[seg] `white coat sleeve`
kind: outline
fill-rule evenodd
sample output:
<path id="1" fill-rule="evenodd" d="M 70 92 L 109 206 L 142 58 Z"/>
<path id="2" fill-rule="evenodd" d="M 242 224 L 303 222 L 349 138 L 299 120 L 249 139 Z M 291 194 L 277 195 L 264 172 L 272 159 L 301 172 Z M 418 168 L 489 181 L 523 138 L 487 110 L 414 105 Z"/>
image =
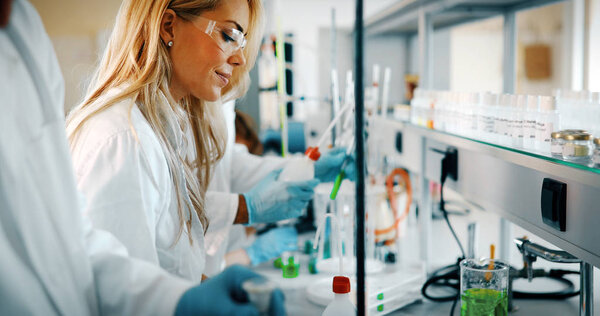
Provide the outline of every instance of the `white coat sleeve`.
<path id="1" fill-rule="evenodd" d="M 156 244 L 156 224 L 162 213 L 169 211 L 164 196 L 170 194 L 168 186 L 160 187 L 169 181 L 168 171 L 150 167 L 164 163 L 164 157 L 159 147 L 143 143 L 150 138 L 138 134 L 140 145 L 129 128 L 106 138 L 99 140 L 97 144 L 93 142 L 78 142 L 81 147 L 74 156 L 74 163 L 78 181 L 78 188 L 84 195 L 87 203 L 84 212 L 92 222 L 95 228 L 108 231 L 124 244 L 131 256 L 159 265 Z"/>
<path id="2" fill-rule="evenodd" d="M 284 167 L 288 159 L 274 156 L 259 156 L 250 154 L 245 146 L 235 143 L 233 147 L 231 178 L 231 184 L 232 192 L 241 193 L 247 192 L 270 172 L 277 169 L 284 168 Z"/>
<path id="3" fill-rule="evenodd" d="M 173 315 L 179 300 L 185 291 L 192 287 L 192 283 L 172 275 L 153 264 L 128 256 L 125 247 L 113 236 L 108 232 L 92 228 L 91 222 L 84 216 L 83 220 L 85 248 L 90 259 L 99 308 L 101 315 Z"/>

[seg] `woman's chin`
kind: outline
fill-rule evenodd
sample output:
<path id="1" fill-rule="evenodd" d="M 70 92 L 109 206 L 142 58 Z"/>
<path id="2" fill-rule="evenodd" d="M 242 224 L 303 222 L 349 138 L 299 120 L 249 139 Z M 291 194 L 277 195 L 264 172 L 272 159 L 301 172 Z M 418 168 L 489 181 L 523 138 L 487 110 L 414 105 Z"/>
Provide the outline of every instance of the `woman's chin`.
<path id="1" fill-rule="evenodd" d="M 194 94 L 195 97 L 201 100 L 209 102 L 214 102 L 220 100 L 221 96 L 221 88 L 215 88 L 208 92 Z"/>

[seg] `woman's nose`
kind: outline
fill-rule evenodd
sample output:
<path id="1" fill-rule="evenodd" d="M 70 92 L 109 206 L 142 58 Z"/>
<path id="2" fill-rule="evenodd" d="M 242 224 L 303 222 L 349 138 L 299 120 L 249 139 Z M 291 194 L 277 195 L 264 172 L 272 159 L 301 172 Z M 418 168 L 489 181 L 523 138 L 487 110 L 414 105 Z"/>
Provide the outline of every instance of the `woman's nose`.
<path id="1" fill-rule="evenodd" d="M 230 57 L 228 61 L 231 64 L 237 66 L 242 66 L 246 64 L 246 60 L 243 51 L 243 49 L 239 48 L 241 49 L 236 50 Z"/>

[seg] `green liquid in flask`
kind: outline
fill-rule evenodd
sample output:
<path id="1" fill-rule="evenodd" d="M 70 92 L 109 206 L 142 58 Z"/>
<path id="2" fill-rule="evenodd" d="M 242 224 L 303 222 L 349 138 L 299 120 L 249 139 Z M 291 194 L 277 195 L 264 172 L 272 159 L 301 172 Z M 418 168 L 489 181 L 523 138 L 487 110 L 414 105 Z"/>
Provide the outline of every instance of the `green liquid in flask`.
<path id="1" fill-rule="evenodd" d="M 481 289 L 473 288 L 465 291 L 462 295 L 461 316 L 506 316 L 508 313 L 508 296 L 506 291 L 499 291 L 491 289 Z"/>

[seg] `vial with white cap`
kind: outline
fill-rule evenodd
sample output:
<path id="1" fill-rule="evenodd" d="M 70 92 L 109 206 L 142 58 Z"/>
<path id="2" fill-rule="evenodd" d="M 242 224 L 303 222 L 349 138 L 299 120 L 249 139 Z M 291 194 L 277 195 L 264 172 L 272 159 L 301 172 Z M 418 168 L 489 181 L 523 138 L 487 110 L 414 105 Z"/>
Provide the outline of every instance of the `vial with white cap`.
<path id="1" fill-rule="evenodd" d="M 527 97 L 527 104 L 524 116 L 523 131 L 523 148 L 530 150 L 535 149 L 536 129 L 536 124 L 537 114 L 539 106 L 539 96 L 529 95 Z"/>
<path id="2" fill-rule="evenodd" d="M 556 97 L 542 96 L 540 99 L 539 111 L 536 122 L 537 129 L 536 130 L 536 149 L 544 153 L 550 153 L 551 145 L 551 133 L 560 129 L 560 119 L 556 104 Z"/>
<path id="3" fill-rule="evenodd" d="M 356 313 L 356 309 L 354 305 L 350 300 L 350 281 L 348 277 L 342 276 L 335 276 L 333 279 L 333 287 L 334 297 L 333 301 L 328 304 L 322 315 L 323 316 L 353 315 L 357 314 Z"/>

